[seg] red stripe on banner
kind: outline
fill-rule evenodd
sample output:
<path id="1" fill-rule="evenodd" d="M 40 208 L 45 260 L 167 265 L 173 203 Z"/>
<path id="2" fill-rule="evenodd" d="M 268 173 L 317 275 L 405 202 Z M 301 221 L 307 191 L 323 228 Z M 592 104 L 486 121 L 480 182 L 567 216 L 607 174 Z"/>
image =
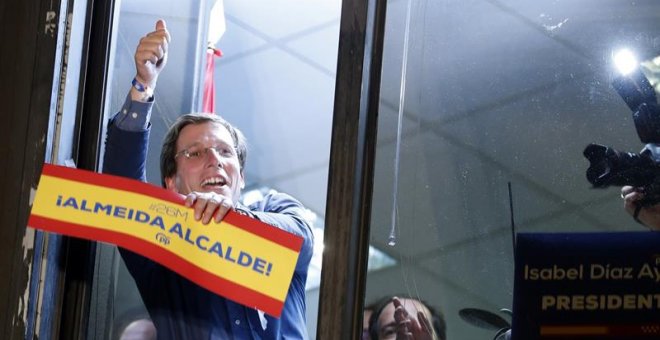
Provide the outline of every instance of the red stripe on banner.
<path id="1" fill-rule="evenodd" d="M 585 337 L 596 337 L 600 338 L 615 337 L 619 338 L 624 337 L 650 337 L 657 338 L 660 334 L 660 323 L 653 323 L 649 324 L 600 324 L 578 325 L 540 325 L 540 334 L 543 339 L 553 339 L 557 338 L 566 339 L 581 339 Z"/>
<path id="2" fill-rule="evenodd" d="M 112 175 L 104 174 L 45 163 L 41 174 L 73 181 L 115 189 L 140 194 L 147 195 L 159 199 L 182 205 L 184 204 L 184 197 L 177 193 L 146 183 L 132 179 Z M 303 241 L 302 237 L 296 235 L 254 219 L 240 214 L 230 210 L 223 220 L 238 228 L 242 229 L 265 239 L 270 240 L 294 251 L 299 252 L 302 246 Z"/>
<path id="3" fill-rule="evenodd" d="M 277 243 L 282 246 L 297 252 L 300 252 L 303 242 L 303 238 L 296 235 L 255 219 L 230 210 L 222 220 L 233 225 L 238 226 L 246 231 Z"/>
<path id="4" fill-rule="evenodd" d="M 29 219 L 28 226 L 43 230 L 90 240 L 112 243 L 155 261 L 165 266 L 210 291 L 245 305 L 257 308 L 274 317 L 280 317 L 284 302 L 273 298 L 243 286 L 217 276 L 202 269 L 174 254 L 154 244 L 129 235 L 77 224 L 52 219 L 32 214 Z"/>
<path id="5" fill-rule="evenodd" d="M 172 191 L 168 190 L 140 181 L 123 177 L 106 174 L 102 174 L 86 170 L 61 166 L 45 163 L 41 175 L 45 175 L 78 182 L 131 192 L 150 196 L 159 199 L 183 205 L 185 200 L 184 196 Z"/>

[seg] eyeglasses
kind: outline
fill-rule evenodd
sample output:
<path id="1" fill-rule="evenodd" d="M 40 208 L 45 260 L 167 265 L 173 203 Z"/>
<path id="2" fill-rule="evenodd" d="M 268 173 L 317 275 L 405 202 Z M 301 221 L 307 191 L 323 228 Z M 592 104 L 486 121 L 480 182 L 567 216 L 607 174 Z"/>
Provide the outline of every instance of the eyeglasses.
<path id="1" fill-rule="evenodd" d="M 237 154 L 235 148 L 227 145 L 217 145 L 215 146 L 207 147 L 197 146 L 193 146 L 187 149 L 177 152 L 174 157 L 175 159 L 180 156 L 184 156 L 186 160 L 192 164 L 190 165 L 198 165 L 208 160 L 209 151 L 213 150 L 217 157 L 224 158 L 234 158 Z"/>

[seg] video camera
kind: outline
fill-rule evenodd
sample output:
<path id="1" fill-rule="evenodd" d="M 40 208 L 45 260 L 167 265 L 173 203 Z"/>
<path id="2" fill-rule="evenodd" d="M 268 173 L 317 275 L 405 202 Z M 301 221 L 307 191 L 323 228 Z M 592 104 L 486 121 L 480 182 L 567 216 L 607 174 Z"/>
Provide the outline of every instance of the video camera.
<path id="1" fill-rule="evenodd" d="M 586 172 L 587 180 L 596 188 L 604 188 L 610 186 L 630 186 L 643 188 L 645 197 L 641 204 L 645 206 L 660 202 L 660 105 L 658 105 L 655 90 L 648 79 L 639 67 L 635 67 L 630 73 L 616 77 L 612 82 L 613 86 L 631 110 L 637 133 L 642 143 L 646 144 L 640 153 L 620 152 L 609 147 L 597 144 L 588 144 L 583 153 L 590 163 L 589 167 Z"/>

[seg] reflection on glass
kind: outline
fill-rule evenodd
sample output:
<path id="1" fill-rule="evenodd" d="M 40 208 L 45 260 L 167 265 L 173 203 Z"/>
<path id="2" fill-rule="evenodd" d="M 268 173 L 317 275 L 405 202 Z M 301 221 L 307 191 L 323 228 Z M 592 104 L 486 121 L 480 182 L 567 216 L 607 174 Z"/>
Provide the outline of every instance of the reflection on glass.
<path id="1" fill-rule="evenodd" d="M 497 311 L 511 308 L 513 284 L 512 216 L 518 232 L 551 232 L 643 230 L 624 210 L 618 188 L 593 191 L 583 172 L 588 166 L 581 152 L 592 141 L 604 141 L 620 150 L 640 150 L 630 109 L 611 84 L 618 75 L 611 67 L 612 51 L 626 45 L 641 61 L 657 57 L 658 22 L 654 15 L 660 8 L 658 2 L 624 3 L 613 1 L 458 1 L 388 0 L 371 225 L 371 243 L 396 261 L 395 265 L 368 273 L 366 306 L 384 296 L 404 293 L 427 301 L 445 314 L 448 339 L 493 339 L 499 330 L 476 326 L 458 315 L 461 310 L 481 310 L 511 320 Z M 396 245 L 387 246 L 391 234 L 396 235 Z M 513 196 L 509 200 L 509 182 Z M 410 21 L 405 17 L 410 7 Z"/>

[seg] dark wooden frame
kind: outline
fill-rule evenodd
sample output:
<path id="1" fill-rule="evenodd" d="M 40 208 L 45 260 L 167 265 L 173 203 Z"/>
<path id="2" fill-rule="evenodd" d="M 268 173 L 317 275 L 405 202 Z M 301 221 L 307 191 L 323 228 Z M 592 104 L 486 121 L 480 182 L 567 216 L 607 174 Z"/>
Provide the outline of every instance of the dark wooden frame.
<path id="1" fill-rule="evenodd" d="M 106 83 L 110 58 L 111 38 L 115 7 L 115 0 L 89 0 L 85 30 L 86 36 L 81 68 L 81 75 L 78 111 L 76 124 L 78 129 L 74 153 L 77 168 L 99 171 L 99 154 L 103 141 L 103 122 L 105 102 Z M 59 338 L 64 339 L 86 339 L 90 312 L 90 307 L 96 251 L 96 243 L 80 239 L 65 238 L 64 256 L 66 265 L 65 269 Z"/>
<path id="2" fill-rule="evenodd" d="M 31 231 L 26 231 L 31 190 L 36 187 L 43 163 L 50 151 L 47 143 L 49 123 L 52 119 L 51 104 L 58 93 L 53 91 L 56 54 L 62 52 L 57 45 L 57 38 L 63 28 L 59 24 L 62 5 L 72 9 L 72 0 L 45 0 L 37 1 L 7 0 L 0 2 L 0 32 L 4 32 L 3 44 L 0 48 L 0 101 L 3 107 L 0 128 L 0 156 L 5 166 L 0 167 L 0 275 L 0 301 L 4 302 L 0 314 L 0 332 L 4 339 L 23 339 L 40 335 L 52 338 L 83 339 L 86 332 L 94 254 L 93 243 L 65 238 L 57 247 L 61 250 L 54 254 L 44 244 L 52 245 Z M 75 136 L 74 159 L 80 168 L 96 169 L 98 165 L 98 152 L 101 141 L 101 122 L 110 37 L 114 6 L 114 1 L 89 0 L 85 28 L 87 43 L 84 47 L 80 98 L 76 124 L 79 133 Z M 39 280 L 47 280 L 52 290 L 38 292 L 48 303 L 34 307 Z M 30 276 L 41 272 L 40 265 L 47 256 L 49 265 L 58 269 L 45 275 Z M 39 334 L 35 334 L 36 318 L 40 318 Z M 53 19 L 46 20 L 48 12 L 57 13 Z"/>
<path id="3" fill-rule="evenodd" d="M 32 231 L 26 230 L 31 190 L 36 187 L 47 149 L 46 139 L 50 117 L 51 100 L 58 94 L 53 93 L 53 75 L 57 50 L 58 24 L 61 0 L 36 1 L 6 0 L 0 3 L 0 30 L 3 36 L 0 52 L 0 102 L 2 106 L 2 123 L 0 127 L 0 158 L 3 164 L 0 168 L 0 242 L 0 298 L 3 306 L 0 310 L 0 333 L 3 339 L 24 339 L 29 325 L 27 293 L 30 287 L 29 276 L 34 261 L 40 261 L 41 254 L 34 254 Z M 50 16 L 46 17 L 49 11 L 55 11 L 56 17 Z"/>
<path id="4" fill-rule="evenodd" d="M 320 292 L 317 339 L 357 339 L 361 338 L 363 302 L 365 293 L 369 240 L 369 234 L 379 99 L 386 6 L 386 0 L 344 0 L 342 6 L 334 112 L 324 240 L 325 242 Z"/>

